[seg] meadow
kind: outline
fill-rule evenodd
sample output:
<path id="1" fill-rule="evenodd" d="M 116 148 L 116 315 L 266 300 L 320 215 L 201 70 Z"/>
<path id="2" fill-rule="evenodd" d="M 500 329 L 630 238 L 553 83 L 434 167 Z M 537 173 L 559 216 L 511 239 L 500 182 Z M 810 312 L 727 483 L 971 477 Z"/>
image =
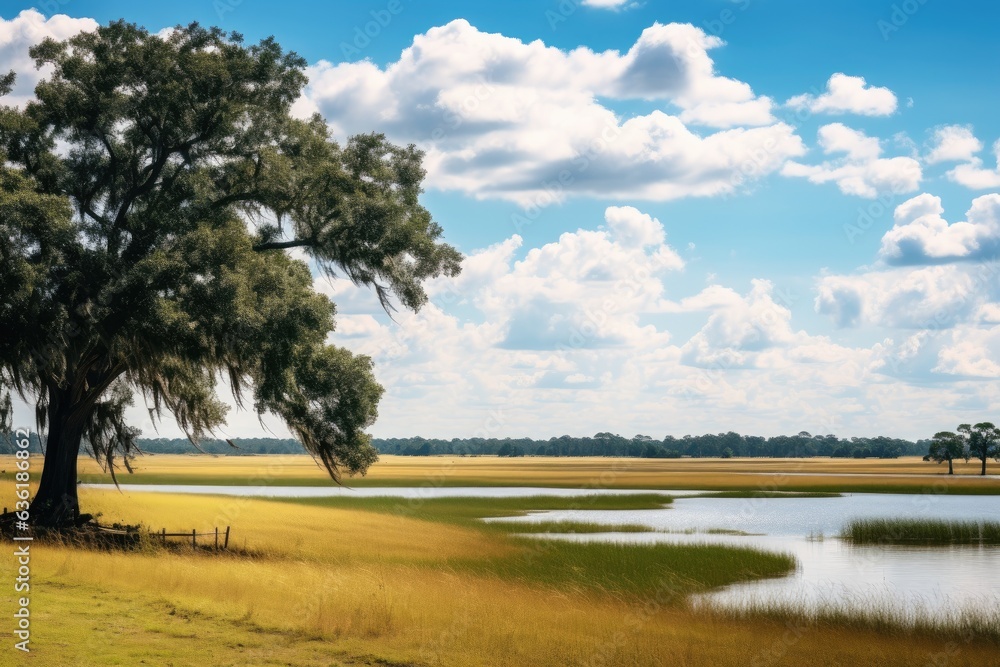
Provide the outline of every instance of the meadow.
<path id="1" fill-rule="evenodd" d="M 522 665 L 926 665 L 946 656 L 948 665 L 983 665 L 996 658 L 1000 636 L 996 619 L 959 619 L 913 627 L 898 619 L 831 612 L 810 618 L 779 608 L 742 613 L 692 606 L 690 595 L 729 583 L 782 575 L 795 567 L 794 559 L 779 553 L 706 544 L 626 546 L 614 544 L 582 544 L 520 536 L 523 526 L 479 521 L 481 517 L 515 517 L 529 510 L 566 508 L 637 509 L 662 507 L 670 498 L 652 493 L 624 496 L 424 499 L 360 498 L 271 499 L 130 492 L 82 488 L 83 510 L 100 513 L 101 522 L 141 523 L 152 529 L 187 530 L 232 525 L 231 552 L 217 553 L 178 543 L 165 549 L 152 543 L 132 552 L 36 544 L 32 564 L 33 653 L 29 664 L 48 665 Z M 478 459 L 446 467 L 442 461 L 391 460 L 376 465 L 367 481 L 411 479 L 429 485 L 478 479 L 494 484 L 535 484 L 558 477 L 557 463 L 569 462 L 561 486 L 633 486 L 635 478 L 668 488 L 685 474 L 748 495 L 762 493 L 761 479 L 700 465 L 691 470 L 664 472 L 640 462 L 588 461 L 505 461 Z M 226 479 L 234 484 L 285 483 L 285 479 L 323 481 L 310 459 L 151 457 L 141 460 L 137 477 L 180 480 Z M 565 523 L 546 526 L 546 532 L 586 532 L 594 526 Z M 883 462 L 868 462 L 876 470 L 853 469 L 878 485 Z M 0 558 L 1 576 L 13 577 L 13 560 Z M 917 486 L 938 482 L 931 465 Z M 13 594 L 4 590 L 4 604 L 12 604 Z M 673 477 L 658 484 L 657 474 Z"/>

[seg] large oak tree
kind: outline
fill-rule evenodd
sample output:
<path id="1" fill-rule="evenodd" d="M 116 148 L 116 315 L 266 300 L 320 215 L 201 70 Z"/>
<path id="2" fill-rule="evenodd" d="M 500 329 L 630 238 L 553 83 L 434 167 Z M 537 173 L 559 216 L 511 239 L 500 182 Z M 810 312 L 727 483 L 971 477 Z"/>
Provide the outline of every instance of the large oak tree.
<path id="1" fill-rule="evenodd" d="M 60 526 L 79 521 L 76 462 L 83 442 L 113 474 L 117 458 L 133 452 L 139 431 L 125 421 L 126 408 L 140 396 L 156 415 L 168 411 L 193 442 L 225 422 L 226 406 L 215 394 L 220 384 L 260 414 L 276 413 L 332 475 L 364 472 L 377 456 L 364 430 L 373 422 L 382 389 L 373 376 L 371 359 L 325 343 L 334 326 L 335 305 L 314 290 L 310 268 L 287 251 L 299 247 L 320 269 L 374 289 L 384 307 L 419 308 L 426 300 L 424 279 L 459 272 L 460 254 L 440 240 L 441 230 L 418 200 L 424 174 L 418 149 L 394 146 L 377 134 L 354 136 L 341 145 L 333 141 L 322 118 L 296 119 L 289 111 L 305 85 L 304 61 L 269 39 L 247 46 L 240 36 L 192 24 L 159 36 L 126 22 L 116 22 L 62 42 L 47 40 L 30 51 L 37 65 L 51 69 L 26 107 L 0 109 L 0 421 L 10 429 L 12 394 L 36 404 L 38 424 L 47 434 L 44 469 L 30 514 L 37 525 Z M 9 92 L 14 74 L 0 79 L 1 93 Z"/>

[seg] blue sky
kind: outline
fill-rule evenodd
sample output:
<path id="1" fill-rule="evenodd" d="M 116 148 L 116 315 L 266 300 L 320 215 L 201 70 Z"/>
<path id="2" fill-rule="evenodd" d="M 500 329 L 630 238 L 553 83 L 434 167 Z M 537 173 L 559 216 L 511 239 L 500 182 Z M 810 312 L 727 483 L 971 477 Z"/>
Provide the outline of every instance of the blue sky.
<path id="1" fill-rule="evenodd" d="M 270 3 L 248 0 L 148 3 L 51 0 L 33 5 L 1 2 L 0 59 L 23 74 L 15 95 L 27 96 L 36 79 L 23 54 L 30 43 L 122 17 L 156 31 L 193 20 L 240 32 L 251 42 L 270 35 L 308 60 L 310 82 L 295 112 L 323 114 L 338 138 L 372 129 L 427 150 L 428 179 L 424 202 L 468 260 L 462 278 L 430 284 L 432 302 L 420 313 L 386 319 L 369 293 L 318 277 L 316 286 L 337 300 L 341 316 L 334 342 L 373 356 L 387 392 L 373 434 L 456 437 L 588 434 L 605 430 L 661 436 L 731 430 L 768 435 L 789 432 L 925 437 L 961 422 L 1000 418 L 1000 274 L 994 269 L 1000 238 L 1000 181 L 994 145 L 1000 137 L 997 55 L 993 34 L 1000 7 L 913 1 L 814 3 L 768 0 L 677 2 L 580 0 L 491 3 L 416 2 Z M 227 436 L 259 434 L 254 417 L 233 412 Z"/>

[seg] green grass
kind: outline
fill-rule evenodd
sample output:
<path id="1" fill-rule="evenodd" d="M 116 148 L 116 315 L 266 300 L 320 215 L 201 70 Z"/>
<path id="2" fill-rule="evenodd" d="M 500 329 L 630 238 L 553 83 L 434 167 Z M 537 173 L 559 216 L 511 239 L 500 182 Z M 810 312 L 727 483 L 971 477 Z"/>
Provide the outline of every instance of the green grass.
<path id="1" fill-rule="evenodd" d="M 714 534 L 738 536 L 749 536 L 764 535 L 764 533 L 752 533 L 736 529 L 716 528 L 711 528 L 698 531 L 699 532 L 707 534 Z"/>
<path id="2" fill-rule="evenodd" d="M 307 498 L 283 498 L 274 500 L 296 504 L 363 510 L 390 514 L 418 519 L 472 526 L 481 529 L 489 524 L 481 522 L 481 518 L 492 517 L 500 518 L 522 516 L 532 511 L 561 510 L 628 510 L 659 509 L 673 502 L 673 497 L 652 493 L 607 495 L 584 495 L 572 497 L 537 496 L 492 498 L 474 497 L 460 497 L 413 499 L 386 497 L 351 498 L 347 497 Z"/>
<path id="3" fill-rule="evenodd" d="M 579 542 L 524 538 L 519 540 L 526 552 L 513 557 L 500 558 L 470 566 L 473 570 L 498 576 L 545 584 L 562 590 L 569 589 L 594 590 L 668 604 L 679 602 L 688 595 L 739 582 L 786 575 L 796 568 L 794 556 L 751 548 L 704 544 L 634 544 L 599 542 Z"/>
<path id="4" fill-rule="evenodd" d="M 520 534 L 539 533 L 576 534 L 618 532 L 616 533 L 641 533 L 658 532 L 654 528 L 639 524 L 605 524 L 590 522 L 565 520 L 561 521 L 519 522 L 504 521 L 488 522 L 488 526 L 498 528 L 508 532 Z"/>
<path id="5" fill-rule="evenodd" d="M 953 521 L 928 519 L 863 519 L 852 521 L 846 525 L 841 536 L 857 544 L 938 544 L 942 545 L 963 544 L 1000 544 L 1000 522 Z"/>
<path id="6" fill-rule="evenodd" d="M 530 511 L 581 509 L 606 510 L 657 509 L 672 502 L 672 497 L 656 494 L 632 494 L 628 495 L 594 495 L 568 498 L 545 496 L 510 498 L 437 498 L 411 501 L 397 498 L 293 498 L 280 500 L 287 503 L 365 510 L 463 526 L 503 536 L 518 547 L 514 555 L 483 559 L 449 561 L 448 567 L 465 569 L 478 573 L 544 584 L 561 589 L 593 590 L 673 604 L 687 595 L 742 581 L 786 575 L 796 568 L 794 556 L 751 548 L 706 544 L 631 544 L 514 537 L 506 533 L 536 530 L 540 532 L 603 532 L 624 527 L 572 521 L 533 524 L 508 522 L 482 522 L 482 518 L 524 516 Z M 647 526 L 625 526 L 626 532 L 650 531 Z"/>

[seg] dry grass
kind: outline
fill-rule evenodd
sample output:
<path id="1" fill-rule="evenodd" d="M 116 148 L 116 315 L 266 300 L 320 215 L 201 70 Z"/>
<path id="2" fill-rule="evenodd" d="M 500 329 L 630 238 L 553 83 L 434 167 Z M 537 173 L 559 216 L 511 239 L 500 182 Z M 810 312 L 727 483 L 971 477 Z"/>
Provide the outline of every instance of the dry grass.
<path id="1" fill-rule="evenodd" d="M 36 545 L 34 561 L 32 664 L 43 665 L 207 665 L 420 665 L 493 666 L 598 664 L 611 666 L 644 665 L 921 665 L 947 651 L 949 666 L 990 664 L 998 650 L 992 643 L 975 637 L 913 636 L 890 629 L 880 633 L 828 625 L 789 625 L 785 619 L 732 619 L 694 611 L 651 597 L 638 604 L 633 598 L 575 587 L 537 584 L 467 568 L 468 561 L 503 558 L 516 543 L 499 532 L 354 509 L 272 501 L 236 499 L 240 508 L 229 516 L 237 537 L 262 551 L 259 557 L 214 556 L 180 551 L 112 553 Z M 84 503 L 103 512 L 106 519 L 180 528 L 213 526 L 232 498 L 136 494 L 125 497 L 109 491 L 84 490 Z M 0 558 L 0 576 L 10 577 L 12 560 Z M 7 605 L 13 595 L 5 590 L 0 599 Z"/>
<path id="2" fill-rule="evenodd" d="M 287 502 L 229 497 L 146 494 L 83 489 L 84 510 L 103 512 L 102 521 L 141 522 L 155 529 L 186 530 L 232 525 L 234 542 L 256 556 L 212 555 L 179 550 L 121 553 L 36 545 L 33 556 L 33 664 L 39 665 L 368 665 L 609 665 L 889 665 L 981 665 L 994 663 L 998 646 L 989 638 L 946 629 L 925 635 L 890 624 L 875 632 L 844 617 L 806 623 L 787 613 L 744 617 L 690 610 L 672 598 L 658 599 L 655 590 L 640 600 L 620 587 L 597 591 L 550 567 L 546 577 L 531 579 L 515 567 L 527 544 L 496 529 L 474 528 L 453 502 L 429 503 L 406 515 L 344 502 Z M 865 461 L 524 459 L 520 460 L 386 457 L 365 481 L 390 485 L 524 485 L 775 490 L 848 490 L 862 484 L 893 490 L 932 489 L 997 492 L 997 480 L 939 476 L 935 467 L 915 460 Z M 176 483 L 329 484 L 308 457 L 207 457 L 158 456 L 141 459 L 137 481 L 171 481 Z M 11 580 L 13 560 L 0 558 L 0 578 Z M 517 514 L 516 503 L 497 503 L 499 514 Z M 14 594 L 5 588 L 0 603 L 11 609 Z M 741 474 L 744 470 L 767 471 L 766 477 Z M 515 568 L 489 567 L 489 563 L 514 563 Z M 88 461 L 81 468 L 90 475 L 97 467 Z M 837 477 L 823 472 L 850 472 L 852 477 Z M 605 567 L 616 568 L 617 556 L 608 558 Z"/>
<path id="3" fill-rule="evenodd" d="M 945 475 L 945 469 L 912 456 L 889 460 L 869 459 L 636 459 L 527 457 L 510 459 L 493 457 L 413 457 L 385 456 L 363 477 L 345 480 L 348 486 L 521 486 L 782 491 L 945 493 L 1000 493 L 1000 479 L 981 478 L 974 463 L 957 462 L 955 476 Z M 334 485 L 327 475 L 307 456 L 216 457 L 201 455 L 157 455 L 138 458 L 135 475 L 121 474 L 122 483 L 218 484 L 231 485 Z M 80 473 L 84 482 L 111 482 L 93 460 L 81 460 Z M 0 468 L 12 475 L 12 457 L 0 457 Z M 40 460 L 33 471 L 40 472 Z"/>

